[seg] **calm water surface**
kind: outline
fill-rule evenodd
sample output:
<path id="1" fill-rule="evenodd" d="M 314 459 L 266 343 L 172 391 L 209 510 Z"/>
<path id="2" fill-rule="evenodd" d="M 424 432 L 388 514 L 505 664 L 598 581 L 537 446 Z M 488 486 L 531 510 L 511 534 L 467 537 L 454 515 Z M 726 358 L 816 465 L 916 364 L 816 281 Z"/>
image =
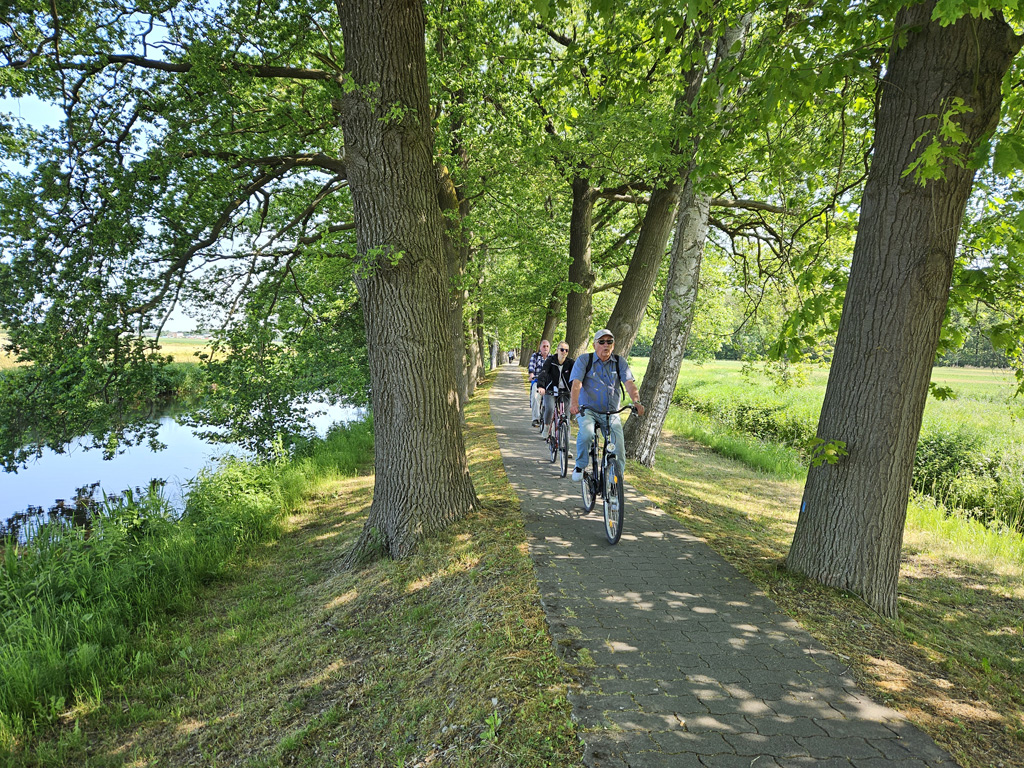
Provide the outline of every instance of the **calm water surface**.
<path id="1" fill-rule="evenodd" d="M 101 450 L 87 450 L 78 442 L 72 443 L 64 454 L 57 454 L 46 448 L 41 456 L 16 474 L 0 473 L 0 521 L 5 521 L 11 516 L 32 506 L 48 509 L 60 498 L 70 503 L 75 497 L 77 489 L 99 482 L 95 498 L 102 498 L 101 489 L 109 495 L 118 494 L 129 488 L 146 487 L 152 479 L 165 480 L 164 494 L 177 510 L 183 507 L 182 495 L 188 481 L 194 478 L 202 468 L 215 462 L 217 458 L 228 454 L 242 456 L 247 452 L 237 445 L 207 443 L 195 435 L 191 428 L 179 424 L 170 416 L 160 419 L 158 439 L 168 447 L 155 453 L 145 444 L 130 448 L 108 461 L 103 461 Z M 364 411 L 358 408 L 339 406 L 315 406 L 324 413 L 311 419 L 317 434 L 323 436 L 332 424 L 349 422 L 362 417 Z"/>

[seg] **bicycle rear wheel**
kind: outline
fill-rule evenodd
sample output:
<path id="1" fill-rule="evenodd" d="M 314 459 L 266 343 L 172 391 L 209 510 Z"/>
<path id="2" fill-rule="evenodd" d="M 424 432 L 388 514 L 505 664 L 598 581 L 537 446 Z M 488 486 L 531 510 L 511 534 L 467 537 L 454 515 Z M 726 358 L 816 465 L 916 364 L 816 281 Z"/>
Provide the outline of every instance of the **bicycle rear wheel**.
<path id="1" fill-rule="evenodd" d="M 594 509 L 596 498 L 596 480 L 589 472 L 585 472 L 581 481 L 581 493 L 583 505 L 585 513 L 589 513 Z"/>
<path id="2" fill-rule="evenodd" d="M 617 461 L 610 457 L 606 460 L 605 469 L 606 485 L 603 497 L 603 508 L 605 533 L 609 544 L 613 545 L 617 543 L 621 537 L 624 514 L 624 492 L 622 472 Z"/>
<path id="3" fill-rule="evenodd" d="M 550 456 L 550 461 L 553 463 L 558 459 L 558 443 L 554 432 L 548 436 L 546 441 Z"/>
<path id="4" fill-rule="evenodd" d="M 559 424 L 558 433 L 558 439 L 559 443 L 558 450 L 560 458 L 560 477 L 566 477 L 569 464 L 568 460 L 569 446 L 569 425 L 566 420 L 562 420 Z"/>

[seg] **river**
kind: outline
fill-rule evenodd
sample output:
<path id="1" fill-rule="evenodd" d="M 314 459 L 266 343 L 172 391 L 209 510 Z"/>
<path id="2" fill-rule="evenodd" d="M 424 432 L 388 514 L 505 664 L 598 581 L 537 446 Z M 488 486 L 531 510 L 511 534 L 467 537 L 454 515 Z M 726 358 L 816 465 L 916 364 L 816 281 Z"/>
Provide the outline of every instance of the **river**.
<path id="1" fill-rule="evenodd" d="M 196 436 L 191 428 L 177 423 L 171 415 L 159 419 L 158 439 L 167 446 L 163 451 L 152 451 L 146 443 L 128 449 L 109 460 L 104 460 L 101 450 L 87 450 L 81 441 L 73 441 L 63 453 L 58 454 L 48 449 L 16 474 L 0 472 L 0 524 L 32 506 L 48 509 L 60 500 L 72 503 L 78 489 L 99 483 L 94 498 L 102 498 L 102 493 L 119 494 L 128 489 L 148 486 L 151 480 L 165 481 L 164 494 L 175 509 L 182 510 L 185 486 L 201 469 L 214 463 L 218 457 L 228 454 L 245 456 L 245 450 L 236 445 L 209 443 Z M 314 429 L 321 437 L 334 424 L 360 419 L 365 411 L 355 407 L 317 405 L 315 410 L 324 412 L 311 418 Z"/>

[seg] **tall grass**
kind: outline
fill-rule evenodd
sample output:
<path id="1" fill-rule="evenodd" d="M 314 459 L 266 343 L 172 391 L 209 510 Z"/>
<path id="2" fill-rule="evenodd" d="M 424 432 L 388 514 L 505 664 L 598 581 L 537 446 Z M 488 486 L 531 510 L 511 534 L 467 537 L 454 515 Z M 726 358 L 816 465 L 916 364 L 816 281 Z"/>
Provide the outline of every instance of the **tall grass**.
<path id="1" fill-rule="evenodd" d="M 672 408 L 666 420 L 665 428 L 674 433 L 696 441 L 729 458 L 736 459 L 756 469 L 787 479 L 799 479 L 806 476 L 806 467 L 802 462 L 800 452 L 791 447 L 759 439 L 755 436 L 735 431 L 716 419 L 689 409 Z"/>
<path id="2" fill-rule="evenodd" d="M 263 464 L 230 459 L 215 471 L 203 472 L 191 485 L 184 513 L 177 520 L 157 493 L 106 504 L 87 529 L 52 524 L 41 526 L 25 545 L 7 541 L 0 565 L 0 749 L 10 749 L 18 736 L 53 720 L 71 705 L 97 701 L 106 685 L 147 672 L 154 664 L 140 642 L 162 616 L 173 613 L 194 601 L 202 586 L 239 561 L 254 545 L 277 537 L 282 518 L 321 482 L 353 474 L 372 457 L 372 423 L 360 422 L 332 430 L 324 440 L 309 442 L 294 457 Z"/>
<path id="3" fill-rule="evenodd" d="M 1002 525 L 1024 532 L 1024 403 L 1012 397 L 1015 385 L 1011 373 L 1004 371 L 936 368 L 932 380 L 952 389 L 953 397 L 947 401 L 928 398 L 916 456 L 913 487 L 949 509 L 997 526 Z M 800 477 L 804 472 L 794 467 L 777 468 L 776 445 L 787 446 L 794 453 L 785 453 L 787 463 L 795 458 L 806 466 L 805 449 L 814 436 L 828 375 L 827 369 L 817 367 L 785 372 L 786 376 L 731 360 L 700 365 L 684 362 L 672 402 L 705 419 L 676 417 L 677 431 L 706 444 L 721 453 L 785 477 Z M 646 369 L 645 359 L 630 363 L 638 373 Z"/>

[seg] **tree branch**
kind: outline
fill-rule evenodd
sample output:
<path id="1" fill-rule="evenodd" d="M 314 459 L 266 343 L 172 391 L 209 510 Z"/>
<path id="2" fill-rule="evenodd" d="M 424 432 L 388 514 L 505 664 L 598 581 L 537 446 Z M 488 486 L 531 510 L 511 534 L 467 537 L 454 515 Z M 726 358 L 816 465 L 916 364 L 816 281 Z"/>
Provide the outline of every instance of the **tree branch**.
<path id="1" fill-rule="evenodd" d="M 731 200 L 720 198 L 713 198 L 710 202 L 711 206 L 715 207 L 734 208 L 763 211 L 788 215 L 795 213 L 786 208 L 754 200 L 738 199 Z"/>
<path id="2" fill-rule="evenodd" d="M 334 81 L 339 79 L 339 73 L 322 70 L 244 63 L 222 64 L 218 67 L 222 72 L 233 71 L 242 72 L 258 78 L 284 78 L 321 81 Z M 190 72 L 194 66 L 190 63 L 177 63 L 145 58 L 140 56 L 129 54 L 112 54 L 105 57 L 106 62 L 112 64 L 124 64 L 161 71 L 182 74 Z"/>

